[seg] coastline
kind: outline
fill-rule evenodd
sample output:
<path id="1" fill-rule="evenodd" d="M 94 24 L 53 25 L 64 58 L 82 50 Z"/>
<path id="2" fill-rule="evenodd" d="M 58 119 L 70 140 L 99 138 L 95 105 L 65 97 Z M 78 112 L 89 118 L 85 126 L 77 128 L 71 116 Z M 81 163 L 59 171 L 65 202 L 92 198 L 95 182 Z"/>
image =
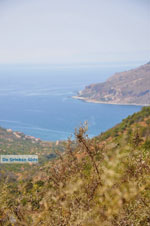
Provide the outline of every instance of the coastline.
<path id="1" fill-rule="evenodd" d="M 96 100 L 83 97 L 76 96 L 72 96 L 73 99 L 76 99 L 81 100 L 85 102 L 99 104 L 105 104 L 120 105 L 124 105 L 139 106 L 150 106 L 150 104 L 143 104 L 129 103 L 119 103 L 113 102 L 99 101 Z"/>

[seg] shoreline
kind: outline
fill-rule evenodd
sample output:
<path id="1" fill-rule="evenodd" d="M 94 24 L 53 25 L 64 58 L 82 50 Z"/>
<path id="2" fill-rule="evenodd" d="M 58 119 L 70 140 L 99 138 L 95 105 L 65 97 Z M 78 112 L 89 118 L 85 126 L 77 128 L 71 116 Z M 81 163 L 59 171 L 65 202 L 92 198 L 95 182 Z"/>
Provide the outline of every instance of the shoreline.
<path id="1" fill-rule="evenodd" d="M 103 104 L 119 105 L 123 105 L 136 106 L 150 106 L 150 104 L 143 104 L 129 103 L 117 103 L 113 102 L 99 101 L 96 100 L 83 97 L 76 96 L 72 96 L 73 99 L 76 99 L 81 100 L 88 103 Z"/>

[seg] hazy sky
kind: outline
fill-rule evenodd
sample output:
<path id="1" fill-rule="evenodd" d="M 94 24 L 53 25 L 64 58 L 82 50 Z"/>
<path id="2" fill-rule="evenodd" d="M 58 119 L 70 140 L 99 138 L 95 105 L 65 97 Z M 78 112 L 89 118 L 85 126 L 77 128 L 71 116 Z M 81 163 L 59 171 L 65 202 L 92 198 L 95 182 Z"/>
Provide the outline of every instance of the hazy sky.
<path id="1" fill-rule="evenodd" d="M 37 63 L 62 64 L 112 62 L 119 61 L 123 62 L 130 61 L 150 61 L 150 5 L 150 0 L 0 0 L 0 63 Z"/>

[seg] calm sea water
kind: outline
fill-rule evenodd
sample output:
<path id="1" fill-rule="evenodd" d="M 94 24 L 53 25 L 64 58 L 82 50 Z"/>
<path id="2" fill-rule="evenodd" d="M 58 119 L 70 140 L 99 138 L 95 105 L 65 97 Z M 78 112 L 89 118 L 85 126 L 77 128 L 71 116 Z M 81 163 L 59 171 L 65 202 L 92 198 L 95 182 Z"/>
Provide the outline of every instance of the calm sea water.
<path id="1" fill-rule="evenodd" d="M 90 137 L 97 135 L 118 123 L 124 118 L 131 114 L 140 110 L 141 106 L 126 106 L 86 103 L 82 101 L 70 98 L 90 83 L 102 82 L 115 72 L 123 71 L 131 68 L 131 66 L 109 65 L 104 65 L 92 67 L 49 67 L 21 66 L 14 66 L 6 65 L 0 67 L 0 126 L 6 128 L 10 128 L 16 131 L 21 131 L 25 133 L 45 140 L 49 140 L 53 141 L 67 139 L 70 135 L 74 133 L 74 128 L 79 127 L 84 121 L 88 121 L 89 129 L 88 133 Z"/>

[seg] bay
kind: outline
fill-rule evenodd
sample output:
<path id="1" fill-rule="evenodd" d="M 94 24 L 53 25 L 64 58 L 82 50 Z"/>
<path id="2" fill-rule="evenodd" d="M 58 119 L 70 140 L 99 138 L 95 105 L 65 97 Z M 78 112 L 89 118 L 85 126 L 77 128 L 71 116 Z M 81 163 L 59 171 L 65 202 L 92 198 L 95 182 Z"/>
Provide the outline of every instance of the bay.
<path id="1" fill-rule="evenodd" d="M 0 126 L 6 128 L 10 128 L 16 131 L 20 131 L 24 133 L 41 139 L 54 141 L 67 139 L 72 134 L 74 134 L 74 129 L 79 127 L 86 120 L 89 128 L 88 133 L 91 138 L 105 131 L 121 121 L 124 118 L 140 110 L 141 106 L 112 105 L 88 103 L 78 100 L 72 98 L 72 96 L 77 94 L 78 91 L 83 89 L 87 85 L 92 83 L 103 82 L 110 76 L 116 72 L 124 71 L 132 68 L 132 65 L 109 64 L 100 64 L 102 65 L 86 66 L 57 66 L 50 65 L 46 66 L 28 65 L 1 65 L 0 70 Z"/>

